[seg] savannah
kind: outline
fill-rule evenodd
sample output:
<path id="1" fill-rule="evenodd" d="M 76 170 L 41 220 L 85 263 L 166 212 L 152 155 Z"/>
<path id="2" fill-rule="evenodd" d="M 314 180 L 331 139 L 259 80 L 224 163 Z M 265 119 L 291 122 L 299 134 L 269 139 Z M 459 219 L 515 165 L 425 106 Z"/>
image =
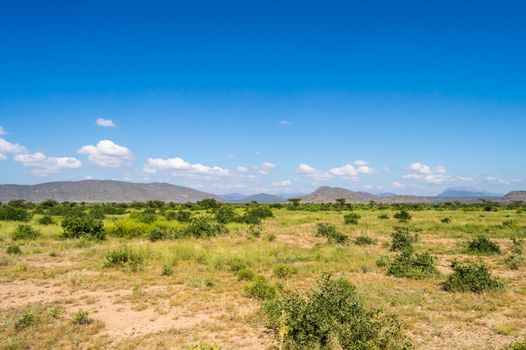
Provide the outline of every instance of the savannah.
<path id="1" fill-rule="evenodd" d="M 420 349 L 524 349 L 526 345 L 526 284 L 523 240 L 526 236 L 526 206 L 520 203 L 426 204 L 349 204 L 343 199 L 331 204 L 303 204 L 295 199 L 285 204 L 222 204 L 212 198 L 195 203 L 179 204 L 156 201 L 126 204 L 82 204 L 49 200 L 38 203 L 15 201 L 0 206 L 0 345 L 5 349 L 48 348 L 91 349 Z"/>

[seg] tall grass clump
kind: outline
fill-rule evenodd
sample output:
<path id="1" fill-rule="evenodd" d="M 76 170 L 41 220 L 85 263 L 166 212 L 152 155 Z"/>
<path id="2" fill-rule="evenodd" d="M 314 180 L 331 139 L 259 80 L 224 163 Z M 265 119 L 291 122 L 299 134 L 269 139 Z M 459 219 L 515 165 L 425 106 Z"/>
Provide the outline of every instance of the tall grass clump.
<path id="1" fill-rule="evenodd" d="M 362 217 L 359 214 L 355 213 L 350 213 L 345 215 L 344 216 L 344 223 L 347 224 L 352 224 L 356 225 L 359 223 L 359 219 Z"/>
<path id="2" fill-rule="evenodd" d="M 393 215 L 393 217 L 397 219 L 401 222 L 406 222 L 410 221 L 412 217 L 409 213 L 409 212 L 405 210 L 401 210 L 401 211 Z"/>
<path id="3" fill-rule="evenodd" d="M 144 262 L 144 253 L 133 249 L 127 246 L 126 246 L 110 251 L 106 255 L 106 261 L 104 265 L 105 268 L 120 268 L 134 272 L 138 271 L 141 266 Z"/>
<path id="4" fill-rule="evenodd" d="M 31 225 L 25 224 L 21 224 L 17 226 L 17 227 L 11 234 L 11 238 L 14 240 L 32 240 L 38 238 L 41 234 L 38 230 L 34 229 Z"/>
<path id="5" fill-rule="evenodd" d="M 505 263 L 509 268 L 513 270 L 517 270 L 525 263 L 522 240 L 514 237 L 512 240 L 512 246 L 510 250 L 510 254 L 505 258 Z"/>
<path id="6" fill-rule="evenodd" d="M 289 350 L 312 349 L 342 349 L 346 350 L 371 349 L 410 349 L 411 345 L 402 330 L 401 325 L 394 317 L 382 314 L 380 310 L 366 308 L 358 295 L 354 285 L 343 279 L 332 280 L 329 276 L 325 276 L 318 284 L 318 288 L 309 292 L 305 295 L 288 291 L 276 298 L 263 304 L 263 309 L 269 320 L 269 326 L 275 333 L 278 339 L 280 349 Z"/>

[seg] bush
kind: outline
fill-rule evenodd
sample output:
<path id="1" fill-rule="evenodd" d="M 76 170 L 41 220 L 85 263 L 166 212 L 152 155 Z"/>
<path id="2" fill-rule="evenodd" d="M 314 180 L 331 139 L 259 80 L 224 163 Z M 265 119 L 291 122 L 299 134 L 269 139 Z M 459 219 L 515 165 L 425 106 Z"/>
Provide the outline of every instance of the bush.
<path id="1" fill-rule="evenodd" d="M 206 238 L 216 236 L 228 232 L 227 228 L 222 224 L 215 223 L 203 217 L 193 218 L 185 230 L 185 232 L 188 236 L 192 236 L 196 238 Z"/>
<path id="2" fill-rule="evenodd" d="M 486 290 L 499 289 L 503 287 L 503 283 L 497 278 L 493 278 L 488 268 L 483 264 L 478 265 L 471 262 L 459 263 L 461 262 L 454 261 L 451 266 L 453 270 L 453 272 L 443 284 L 444 290 L 451 292 L 468 292 L 481 293 Z"/>
<path id="3" fill-rule="evenodd" d="M 493 242 L 483 235 L 479 235 L 467 243 L 467 247 L 468 251 L 475 253 L 492 254 L 500 254 L 501 251 L 499 246 Z"/>
<path id="4" fill-rule="evenodd" d="M 526 350 L 526 337 L 525 339 L 516 343 L 510 345 L 504 348 L 504 350 Z"/>
<path id="5" fill-rule="evenodd" d="M 395 214 L 394 217 L 395 218 L 399 220 L 401 222 L 406 222 L 410 221 L 412 217 L 409 213 L 409 212 L 405 210 L 401 210 L 401 211 Z"/>
<path id="6" fill-rule="evenodd" d="M 87 311 L 79 310 L 75 315 L 73 319 L 73 323 L 77 325 L 87 325 L 91 323 L 92 323 L 92 319 L 89 318 L 89 314 Z"/>
<path id="7" fill-rule="evenodd" d="M 37 323 L 38 322 L 38 318 L 33 312 L 29 311 L 25 311 L 17 321 L 16 321 L 15 325 L 15 329 L 16 331 L 20 331 L 29 327 Z"/>
<path id="8" fill-rule="evenodd" d="M 134 212 L 130 214 L 130 218 L 141 223 L 149 224 L 155 222 L 157 219 L 156 210 L 151 208 L 147 208 L 140 212 Z"/>
<path id="9" fill-rule="evenodd" d="M 111 251 L 106 255 L 106 261 L 104 267 L 109 268 L 121 268 L 136 272 L 144 262 L 144 258 L 142 253 L 133 250 L 128 247 L 123 247 L 118 249 Z"/>
<path id="10" fill-rule="evenodd" d="M 153 242 L 154 241 L 162 240 L 166 240 L 172 238 L 169 232 L 168 231 L 161 228 L 155 227 L 148 235 L 148 239 Z"/>
<path id="11" fill-rule="evenodd" d="M 94 219 L 88 216 L 67 216 L 62 220 L 63 236 L 65 238 L 75 238 L 73 239 L 83 238 L 99 240 L 104 240 L 106 236 L 103 223 L 99 220 Z"/>
<path id="12" fill-rule="evenodd" d="M 378 241 L 370 237 L 361 235 L 363 236 L 361 236 L 356 237 L 353 241 L 353 243 L 360 246 L 371 245 L 377 244 L 375 243 Z"/>
<path id="13" fill-rule="evenodd" d="M 389 215 L 387 214 L 380 214 L 378 217 L 378 219 L 384 219 L 382 220 L 389 219 Z"/>
<path id="14" fill-rule="evenodd" d="M 20 255 L 23 253 L 18 245 L 11 245 L 7 247 L 6 252 L 7 254 L 12 255 Z"/>
<path id="15" fill-rule="evenodd" d="M 0 205 L 0 220 L 3 221 L 29 221 L 31 217 L 31 214 L 26 210 L 22 208 L 19 208 L 6 205 L 2 205 L 1 207 Z"/>
<path id="16" fill-rule="evenodd" d="M 257 276 L 254 280 L 253 284 L 249 286 L 245 287 L 245 294 L 249 297 L 254 299 L 263 300 L 267 300 L 271 299 L 275 297 L 277 292 L 275 288 L 271 286 L 263 276 Z"/>
<path id="17" fill-rule="evenodd" d="M 45 215 L 41 217 L 40 217 L 37 222 L 41 225 L 49 225 L 54 223 L 54 222 L 53 218 L 49 215 Z"/>
<path id="18" fill-rule="evenodd" d="M 113 236 L 131 238 L 144 237 L 148 237 L 152 229 L 150 225 L 138 222 L 131 220 L 121 220 L 108 227 L 106 231 L 108 235 Z"/>
<path id="19" fill-rule="evenodd" d="M 24 224 L 20 224 L 11 234 L 12 239 L 15 240 L 30 240 L 38 238 L 40 236 L 40 232 L 34 229 L 33 229 L 31 225 Z"/>
<path id="20" fill-rule="evenodd" d="M 260 237 L 262 233 L 262 229 L 261 225 L 250 225 L 248 229 L 247 236 L 252 238 L 258 238 Z"/>
<path id="21" fill-rule="evenodd" d="M 317 232 L 316 236 L 321 237 L 326 237 L 329 243 L 346 244 L 348 241 L 348 237 L 344 234 L 337 231 L 335 226 L 327 223 L 319 223 L 317 226 Z"/>
<path id="22" fill-rule="evenodd" d="M 354 225 L 358 224 L 358 220 L 362 217 L 359 214 L 355 213 L 349 213 L 344 216 L 344 223 L 347 224 L 354 224 Z"/>
<path id="23" fill-rule="evenodd" d="M 409 229 L 405 228 L 397 228 L 391 235 L 392 238 L 391 251 L 400 251 L 404 250 L 411 249 L 413 244 L 418 240 L 417 234 L 413 235 L 410 233 Z"/>
<path id="24" fill-rule="evenodd" d="M 441 221 L 442 223 L 446 224 L 451 223 L 451 218 L 447 217 L 446 218 L 442 218 Z"/>
<path id="25" fill-rule="evenodd" d="M 236 274 L 238 281 L 246 280 L 247 281 L 252 281 L 256 276 L 256 274 L 251 270 L 247 268 L 242 268 L 237 271 L 236 270 Z"/>
<path id="26" fill-rule="evenodd" d="M 391 262 L 387 272 L 388 275 L 413 279 L 420 279 L 429 278 L 438 275 L 438 271 L 435 266 L 435 260 L 429 253 L 415 254 L 410 250 L 404 250 Z"/>
<path id="27" fill-rule="evenodd" d="M 378 310 L 369 310 L 363 305 L 354 285 L 344 279 L 332 280 L 329 276 L 325 276 L 319 284 L 318 289 L 310 292 L 305 297 L 293 292 L 286 292 L 279 298 L 266 302 L 262 308 L 269 318 L 269 327 L 274 330 L 279 337 L 283 349 L 409 349 L 411 346 L 402 332 L 400 323 L 393 317 L 384 315 Z"/>
<path id="28" fill-rule="evenodd" d="M 235 221 L 236 219 L 236 213 L 233 207 L 229 205 L 222 205 L 222 206 L 216 209 L 215 212 L 215 219 L 218 223 L 223 224 L 227 224 Z"/>
<path id="29" fill-rule="evenodd" d="M 258 217 L 262 219 L 273 217 L 273 214 L 271 209 L 267 206 L 257 206 L 248 210 L 247 214 Z"/>

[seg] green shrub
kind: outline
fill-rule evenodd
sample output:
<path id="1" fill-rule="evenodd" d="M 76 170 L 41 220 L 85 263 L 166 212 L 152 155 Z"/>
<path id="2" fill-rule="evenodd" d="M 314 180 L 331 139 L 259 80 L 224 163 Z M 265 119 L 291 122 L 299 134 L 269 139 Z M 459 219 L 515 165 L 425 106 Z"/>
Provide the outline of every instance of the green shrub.
<path id="1" fill-rule="evenodd" d="M 381 220 L 389 219 L 389 215 L 387 214 L 380 214 L 378 217 L 378 219 L 383 219 Z"/>
<path id="2" fill-rule="evenodd" d="M 25 209 L 21 208 L 19 208 L 7 205 L 0 205 L 0 221 L 28 221 L 32 218 L 30 212 Z"/>
<path id="3" fill-rule="evenodd" d="M 268 283 L 266 279 L 262 276 L 256 276 L 254 282 L 249 286 L 245 286 L 245 292 L 246 296 L 254 299 L 263 300 L 267 300 L 271 299 L 275 297 L 277 293 L 276 289 Z"/>
<path id="4" fill-rule="evenodd" d="M 258 217 L 262 219 L 273 217 L 273 214 L 271 209 L 267 206 L 266 206 L 260 205 L 262 206 L 257 206 L 250 209 L 247 212 L 249 215 Z"/>
<path id="5" fill-rule="evenodd" d="M 233 207 L 229 205 L 223 205 L 221 206 L 215 210 L 215 219 L 218 223 L 223 224 L 227 224 L 233 222 L 237 220 L 237 216 L 235 211 Z"/>
<path id="6" fill-rule="evenodd" d="M 33 229 L 31 225 L 23 224 L 21 224 L 17 226 L 17 227 L 11 234 L 11 238 L 14 240 L 30 240 L 38 238 L 41 235 L 39 231 Z"/>
<path id="7" fill-rule="evenodd" d="M 377 241 L 371 237 L 365 236 L 362 236 L 364 235 L 356 237 L 353 241 L 353 243 L 360 246 L 371 245 L 373 245 L 377 243 Z"/>
<path id="8" fill-rule="evenodd" d="M 73 321 L 72 322 L 77 325 L 87 325 L 91 323 L 92 323 L 92 319 L 90 319 L 88 311 L 80 310 L 74 315 Z"/>
<path id="9" fill-rule="evenodd" d="M 347 224 L 354 224 L 354 225 L 358 224 L 358 220 L 362 217 L 359 214 L 355 213 L 349 213 L 344 216 L 344 223 Z"/>
<path id="10" fill-rule="evenodd" d="M 294 267 L 289 265 L 283 264 L 279 264 L 274 267 L 273 272 L 274 276 L 278 278 L 283 279 L 290 277 L 292 275 L 297 273 L 297 268 Z"/>
<path id="11" fill-rule="evenodd" d="M 103 222 L 92 218 L 88 216 L 81 216 L 75 215 L 73 216 L 67 216 L 62 220 L 63 235 L 61 235 L 65 238 L 75 238 L 73 239 L 84 238 L 98 240 L 104 240 L 106 237 Z"/>
<path id="12" fill-rule="evenodd" d="M 265 302 L 263 308 L 269 319 L 269 327 L 278 335 L 281 348 L 290 350 L 313 349 L 411 349 L 410 345 L 403 333 L 400 324 L 394 317 L 383 315 L 380 310 L 369 310 L 364 306 L 353 284 L 343 279 L 333 280 L 327 276 L 322 279 L 317 290 L 313 290 L 305 296 L 292 292 L 285 292 L 281 297 Z"/>
<path id="13" fill-rule="evenodd" d="M 390 265 L 391 264 L 391 260 L 389 256 L 382 256 L 377 259 L 376 264 L 379 267 L 386 267 Z"/>
<path id="14" fill-rule="evenodd" d="M 131 220 L 122 220 L 116 222 L 112 225 L 106 228 L 106 231 L 108 235 L 112 236 L 130 238 L 144 237 L 148 237 L 152 229 L 150 225 L 138 222 Z"/>
<path id="15" fill-rule="evenodd" d="M 256 276 L 256 274 L 251 270 L 247 268 L 242 268 L 237 271 L 236 270 L 236 274 L 238 281 L 246 280 L 247 281 L 252 281 Z"/>
<path id="16" fill-rule="evenodd" d="M 126 246 L 115 250 L 110 251 L 106 256 L 106 261 L 103 267 L 110 268 L 121 268 L 135 272 L 139 270 L 140 266 L 144 263 L 144 256 L 139 252 L 135 251 L 130 248 Z"/>
<path id="17" fill-rule="evenodd" d="M 442 223 L 446 224 L 451 223 L 451 218 L 447 217 L 446 218 L 442 218 L 441 221 Z"/>
<path id="18" fill-rule="evenodd" d="M 25 329 L 37 323 L 38 322 L 38 318 L 33 312 L 29 311 L 25 311 L 16 322 L 15 325 L 15 329 L 17 332 Z"/>
<path id="19" fill-rule="evenodd" d="M 336 230 L 336 227 L 327 223 L 319 223 L 317 226 L 317 232 L 316 236 L 320 237 L 324 237 L 327 238 L 328 242 L 331 243 L 342 244 L 346 244 L 348 241 L 348 236 Z"/>
<path id="20" fill-rule="evenodd" d="M 227 228 L 222 224 L 215 223 L 203 217 L 199 217 L 191 220 L 191 221 L 185 230 L 185 232 L 188 236 L 192 236 L 196 238 L 206 238 L 216 236 L 228 232 Z"/>
<path id="21" fill-rule="evenodd" d="M 526 337 L 524 340 L 517 342 L 508 346 L 503 349 L 505 350 L 526 350 Z"/>
<path id="22" fill-rule="evenodd" d="M 499 246 L 483 235 L 478 235 L 478 236 L 467 242 L 467 247 L 468 251 L 475 253 L 492 254 L 500 254 L 501 251 Z"/>
<path id="23" fill-rule="evenodd" d="M 130 218 L 138 222 L 148 224 L 155 222 L 157 219 L 156 210 L 151 208 L 147 208 L 142 211 L 138 212 L 134 212 L 130 214 Z"/>
<path id="24" fill-rule="evenodd" d="M 413 244 L 418 240 L 417 234 L 412 235 L 408 228 L 402 228 L 398 227 L 391 235 L 392 238 L 391 251 L 400 251 L 404 250 L 411 249 Z"/>
<path id="25" fill-rule="evenodd" d="M 12 255 L 20 255 L 23 253 L 18 245 L 11 245 L 7 247 L 6 252 L 7 254 Z"/>
<path id="26" fill-rule="evenodd" d="M 37 222 L 41 225 L 49 225 L 54 223 L 54 222 L 53 218 L 49 215 L 45 215 L 41 217 L 40 217 Z"/>
<path id="27" fill-rule="evenodd" d="M 262 226 L 260 225 L 250 225 L 248 229 L 247 236 L 253 238 L 258 238 L 261 236 L 262 232 Z"/>
<path id="28" fill-rule="evenodd" d="M 394 217 L 395 218 L 399 220 L 401 222 L 406 222 L 410 221 L 412 217 L 409 213 L 409 212 L 405 210 L 401 210 L 401 211 L 395 214 Z"/>
<path id="29" fill-rule="evenodd" d="M 148 235 L 148 239 L 153 242 L 154 241 L 165 240 L 172 239 L 177 237 L 177 233 L 174 234 L 175 230 L 169 230 L 165 228 L 160 227 L 156 227 L 152 229 Z"/>
<path id="30" fill-rule="evenodd" d="M 402 251 L 390 264 L 387 273 L 387 274 L 393 276 L 414 279 L 421 279 L 433 277 L 439 274 L 435 266 L 435 260 L 429 253 L 418 254 L 414 254 L 411 249 Z"/>
<path id="31" fill-rule="evenodd" d="M 453 272 L 446 280 L 443 285 L 444 290 L 451 292 L 468 292 L 481 293 L 486 290 L 499 289 L 503 287 L 503 283 L 497 278 L 493 278 L 487 266 L 483 264 L 478 265 L 471 262 L 459 263 L 461 262 L 454 261 L 451 266 L 453 270 Z"/>

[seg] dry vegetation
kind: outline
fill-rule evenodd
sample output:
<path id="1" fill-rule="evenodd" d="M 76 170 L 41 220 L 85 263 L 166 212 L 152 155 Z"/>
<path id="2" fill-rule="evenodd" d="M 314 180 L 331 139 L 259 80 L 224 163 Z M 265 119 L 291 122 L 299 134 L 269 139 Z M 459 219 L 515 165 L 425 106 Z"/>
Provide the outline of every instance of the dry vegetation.
<path id="1" fill-rule="evenodd" d="M 290 326 L 271 327 L 272 321 L 261 307 L 291 291 L 304 295 L 326 276 L 351 282 L 365 310 L 381 309 L 383 315 L 394 315 L 414 349 L 501 349 L 526 337 L 526 267 L 521 256 L 520 239 L 526 237 L 526 212 L 521 206 L 466 206 L 407 207 L 410 218 L 404 221 L 394 218 L 401 208 L 375 205 L 348 206 L 344 204 L 328 206 L 277 206 L 271 209 L 274 216 L 256 220 L 260 213 L 251 213 L 257 206 L 239 206 L 218 210 L 215 205 L 191 206 L 151 204 L 124 208 L 125 213 L 109 214 L 99 207 L 80 206 L 84 216 L 103 221 L 106 238 L 100 241 L 100 232 L 86 238 L 65 238 L 61 223 L 72 213 L 60 212 L 56 203 L 35 206 L 15 202 L 33 216 L 20 221 L 0 220 L 0 347 L 7 349 L 109 349 L 275 349 L 282 345 L 292 350 Z M 483 263 L 494 278 L 498 278 L 499 287 L 476 292 L 446 291 L 443 284 L 452 272 L 452 261 Z M 402 277 L 390 275 L 386 266 L 404 252 L 392 248 L 393 233 L 401 228 L 416 238 L 407 254 L 417 257 L 427 252 L 436 269 L 427 274 L 410 271 Z M 480 235 L 497 245 L 501 252 L 484 251 L 487 242 L 467 243 Z M 329 238 L 318 233 L 320 223 L 334 228 L 323 231 Z M 354 212 L 352 223 L 345 223 L 344 216 Z M 345 235 L 348 239 L 329 239 L 336 233 Z M 359 349 L 395 348 L 373 345 Z M 410 260 L 418 270 L 420 261 Z M 194 222 L 196 217 L 207 218 L 202 222 Z M 191 212 L 191 218 L 180 210 Z"/>

